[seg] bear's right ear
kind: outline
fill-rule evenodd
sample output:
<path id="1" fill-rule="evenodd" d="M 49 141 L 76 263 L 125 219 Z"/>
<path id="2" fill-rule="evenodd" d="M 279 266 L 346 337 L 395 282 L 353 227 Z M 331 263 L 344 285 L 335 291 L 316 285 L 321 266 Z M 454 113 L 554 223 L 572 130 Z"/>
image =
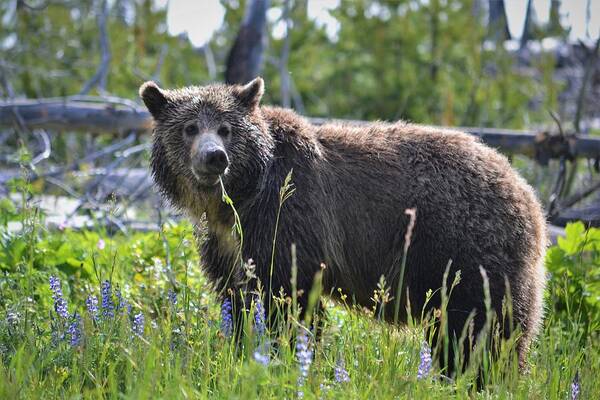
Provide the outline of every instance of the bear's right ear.
<path id="1" fill-rule="evenodd" d="M 139 94 L 149 111 L 155 119 L 159 118 L 163 110 L 168 103 L 168 100 L 164 92 L 160 89 L 156 83 L 152 81 L 149 81 L 142 84 L 139 90 Z"/>

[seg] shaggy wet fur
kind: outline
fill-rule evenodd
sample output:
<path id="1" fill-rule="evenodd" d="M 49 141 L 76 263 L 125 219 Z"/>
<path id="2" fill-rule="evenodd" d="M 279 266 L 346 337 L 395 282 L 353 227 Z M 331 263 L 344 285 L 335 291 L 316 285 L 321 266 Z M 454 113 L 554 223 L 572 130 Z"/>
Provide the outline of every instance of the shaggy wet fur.
<path id="1" fill-rule="evenodd" d="M 478 139 L 464 133 L 404 123 L 374 123 L 359 127 L 337 124 L 314 126 L 290 110 L 258 106 L 264 88 L 260 78 L 245 87 L 218 85 L 165 91 L 148 82 L 139 90 L 156 121 L 151 165 L 155 180 L 167 198 L 198 223 L 206 213 L 208 236 L 200 246 L 202 266 L 219 292 L 239 287 L 245 276 L 236 259 L 238 240 L 232 234 L 233 216 L 229 207 L 222 202 L 220 188 L 199 188 L 190 170 L 189 151 L 182 139 L 182 124 L 195 118 L 208 130 L 225 121 L 232 125 L 232 136 L 226 145 L 231 164 L 222 182 L 233 201 L 243 226 L 242 260 L 254 259 L 256 274 L 268 291 L 291 293 L 291 244 L 297 244 L 298 288 L 304 291 L 299 303 L 304 306 L 316 272 L 325 264 L 323 279 L 325 293 L 344 293 L 354 303 L 371 308 L 373 293 L 382 274 L 391 289 L 398 285 L 405 235 L 409 221 L 405 209 L 417 209 L 416 221 L 408 253 L 402 294 L 408 291 L 413 317 L 420 317 L 427 290 L 437 291 L 425 309 L 439 308 L 443 273 L 451 259 L 449 282 L 459 269 L 462 276 L 448 303 L 448 326 L 450 334 L 459 337 L 470 313 L 475 310 L 474 333 L 482 329 L 485 321 L 484 291 L 480 265 L 488 275 L 493 310 L 500 316 L 507 282 L 512 296 L 513 322 L 523 332 L 517 346 L 521 364 L 542 320 L 543 260 L 547 239 L 544 215 L 532 188 L 512 169 L 506 157 L 480 143 Z M 282 208 L 277 238 L 272 289 L 268 286 L 271 255 L 280 188 L 291 169 L 296 191 Z M 405 310 L 399 319 L 406 320 Z"/>

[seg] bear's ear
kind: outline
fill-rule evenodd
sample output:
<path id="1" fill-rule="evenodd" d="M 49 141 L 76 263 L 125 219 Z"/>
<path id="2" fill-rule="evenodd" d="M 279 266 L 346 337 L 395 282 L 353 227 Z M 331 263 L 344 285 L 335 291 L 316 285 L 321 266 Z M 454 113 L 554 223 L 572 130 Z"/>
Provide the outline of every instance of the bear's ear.
<path id="1" fill-rule="evenodd" d="M 241 104 L 248 109 L 251 110 L 257 107 L 264 93 L 264 80 L 260 77 L 256 78 L 240 88 L 237 96 Z"/>
<path id="2" fill-rule="evenodd" d="M 166 105 L 168 104 L 168 100 L 164 92 L 160 89 L 156 83 L 152 81 L 148 81 L 141 86 L 139 90 L 139 94 L 149 111 L 155 119 L 159 118 Z"/>

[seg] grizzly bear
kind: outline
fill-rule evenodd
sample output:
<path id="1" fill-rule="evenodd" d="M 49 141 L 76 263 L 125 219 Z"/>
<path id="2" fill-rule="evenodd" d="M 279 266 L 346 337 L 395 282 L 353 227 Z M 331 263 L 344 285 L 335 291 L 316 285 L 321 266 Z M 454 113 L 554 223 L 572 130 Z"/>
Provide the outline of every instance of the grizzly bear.
<path id="1" fill-rule="evenodd" d="M 141 85 L 140 94 L 155 122 L 151 160 L 152 175 L 165 197 L 175 206 L 185 211 L 196 226 L 206 217 L 207 235 L 199 244 L 203 269 L 220 294 L 237 293 L 247 280 L 240 260 L 254 259 L 255 273 L 266 294 L 291 293 L 292 245 L 296 247 L 297 285 L 300 306 L 305 310 L 316 273 L 321 270 L 324 293 L 341 294 L 358 306 L 373 308 L 373 295 L 382 276 L 400 306 L 399 315 L 385 314 L 388 321 L 406 321 L 408 309 L 418 319 L 424 312 L 441 308 L 441 286 L 448 285 L 460 269 L 460 282 L 454 288 L 447 303 L 447 333 L 456 341 L 468 325 L 474 336 L 486 325 L 486 310 L 502 316 L 508 292 L 512 303 L 512 318 L 502 329 L 504 337 L 510 335 L 509 325 L 520 329 L 517 350 L 521 366 L 542 319 L 543 261 L 547 237 L 544 213 L 531 187 L 512 169 L 506 157 L 481 143 L 477 138 L 461 132 L 399 122 L 356 125 L 333 123 L 316 126 L 290 110 L 259 105 L 264 89 L 263 79 L 257 78 L 244 86 L 218 84 L 164 91 L 151 81 Z M 280 190 L 290 172 L 295 191 L 280 208 Z M 404 211 L 416 208 L 416 218 L 408 236 L 410 217 Z M 222 200 L 223 188 L 232 201 L 237 214 Z M 243 236 L 231 234 L 236 220 L 241 225 Z M 484 291 L 488 286 L 491 308 L 486 306 Z M 448 282 L 442 282 L 449 267 Z M 427 291 L 434 295 L 426 302 Z"/>

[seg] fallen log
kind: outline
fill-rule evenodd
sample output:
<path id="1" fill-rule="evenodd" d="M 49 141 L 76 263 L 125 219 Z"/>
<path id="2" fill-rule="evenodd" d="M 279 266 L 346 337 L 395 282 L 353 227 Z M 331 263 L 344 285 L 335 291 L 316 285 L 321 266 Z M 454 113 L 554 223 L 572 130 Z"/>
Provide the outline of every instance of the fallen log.
<path id="1" fill-rule="evenodd" d="M 39 100 L 19 100 L 11 102 L 0 102 L 0 127 L 23 126 L 29 129 L 41 129 L 79 131 L 94 133 L 123 133 L 132 131 L 147 132 L 152 128 L 152 121 L 148 112 L 139 107 L 132 107 L 124 102 L 98 102 L 63 99 L 41 99 Z"/>
<path id="2" fill-rule="evenodd" d="M 98 133 L 119 133 L 130 132 L 149 133 L 153 124 L 150 115 L 145 109 L 126 99 L 104 98 L 89 98 L 81 99 L 72 97 L 55 99 L 17 100 L 10 102 L 0 102 L 0 128 L 12 127 L 34 129 L 38 128 L 65 131 L 81 131 L 93 134 Z M 558 158 L 565 156 L 570 159 L 574 157 L 593 158 L 600 158 L 600 138 L 572 134 L 561 136 L 531 131 L 520 131 L 490 128 L 470 127 L 459 127 L 458 129 L 480 137 L 483 142 L 507 154 L 522 154 L 539 159 Z M 330 122 L 337 122 L 356 125 L 368 123 L 364 121 L 309 118 L 311 122 L 318 125 Z"/>
<path id="3" fill-rule="evenodd" d="M 587 226 L 596 227 L 600 227 L 600 206 L 596 203 L 591 205 L 585 206 L 574 209 L 568 209 L 563 211 L 551 219 L 551 223 L 560 226 L 564 226 L 568 223 L 574 221 L 582 221 Z"/>

